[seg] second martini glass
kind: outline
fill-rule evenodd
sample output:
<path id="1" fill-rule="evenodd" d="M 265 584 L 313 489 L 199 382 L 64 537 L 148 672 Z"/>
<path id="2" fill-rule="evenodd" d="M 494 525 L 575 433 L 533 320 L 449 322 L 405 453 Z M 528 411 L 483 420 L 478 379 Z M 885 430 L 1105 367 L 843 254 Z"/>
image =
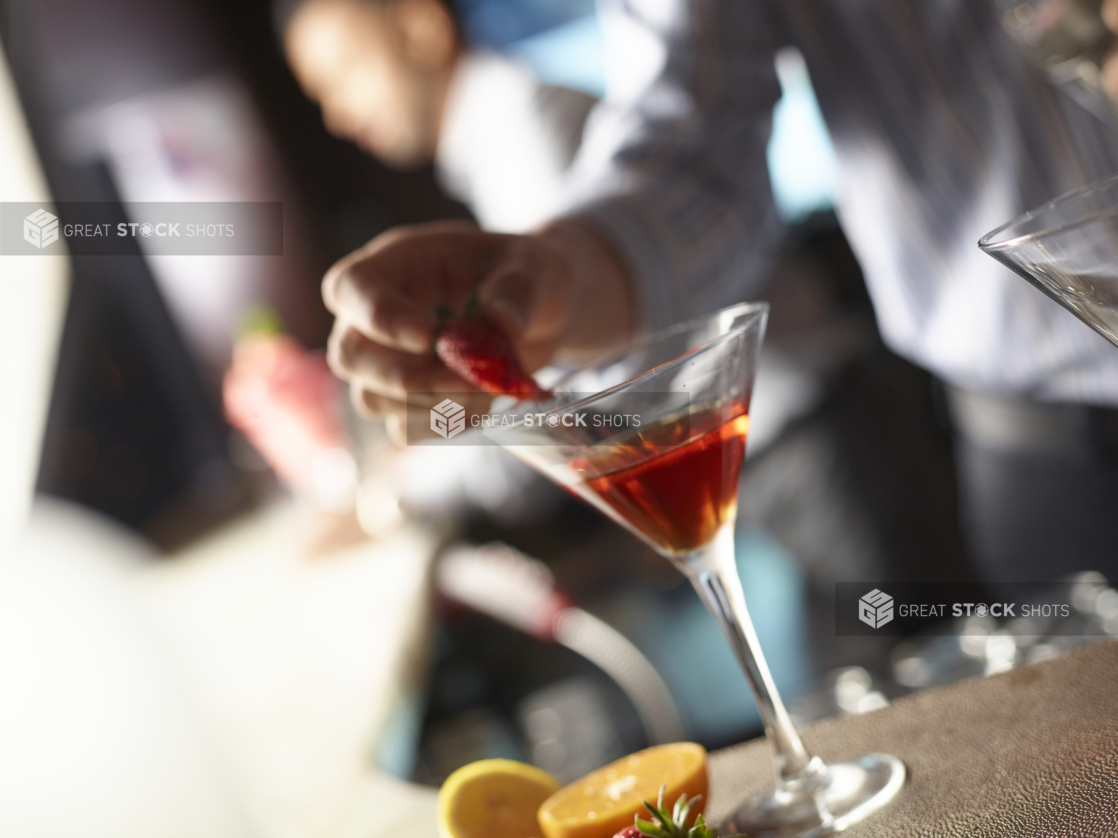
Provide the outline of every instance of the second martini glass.
<path id="1" fill-rule="evenodd" d="M 805 749 L 776 689 L 750 619 L 736 567 L 733 538 L 739 477 L 749 425 L 749 404 L 768 311 L 767 303 L 738 305 L 680 325 L 638 342 L 619 356 L 568 376 L 555 387 L 553 401 L 521 405 L 485 434 L 643 539 L 671 562 L 690 580 L 739 660 L 751 688 L 775 756 L 776 791 L 749 798 L 723 826 L 723 830 L 752 836 L 821 836 L 837 832 L 869 816 L 893 798 L 904 783 L 905 769 L 895 757 L 877 754 L 829 766 Z"/>
<path id="2" fill-rule="evenodd" d="M 979 242 L 979 247 L 1067 309 L 1118 347 L 1118 175 L 1113 175 L 1063 195 L 1038 208 L 1026 213 L 985 235 Z"/>

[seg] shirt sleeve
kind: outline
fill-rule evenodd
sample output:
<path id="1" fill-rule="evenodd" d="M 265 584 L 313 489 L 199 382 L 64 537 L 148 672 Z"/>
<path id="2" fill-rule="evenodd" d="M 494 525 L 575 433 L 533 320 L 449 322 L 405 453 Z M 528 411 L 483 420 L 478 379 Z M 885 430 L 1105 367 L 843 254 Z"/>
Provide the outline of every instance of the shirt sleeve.
<path id="1" fill-rule="evenodd" d="M 750 297 L 769 277 L 780 226 L 767 176 L 766 151 L 774 105 L 781 94 L 774 67 L 775 45 L 763 5 L 759 0 L 600 0 L 599 10 L 606 46 L 607 96 L 591 116 L 580 152 L 568 177 L 565 215 L 587 220 L 610 239 L 636 279 L 642 329 L 651 331 Z"/>

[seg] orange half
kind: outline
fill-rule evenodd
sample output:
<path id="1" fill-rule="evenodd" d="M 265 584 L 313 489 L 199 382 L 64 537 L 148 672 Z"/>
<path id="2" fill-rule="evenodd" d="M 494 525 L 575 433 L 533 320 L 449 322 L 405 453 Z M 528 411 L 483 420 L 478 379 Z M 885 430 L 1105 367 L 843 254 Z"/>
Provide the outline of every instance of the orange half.
<path id="1" fill-rule="evenodd" d="M 661 787 L 667 785 L 664 801 L 669 811 L 682 793 L 690 799 L 701 794 L 703 798 L 690 813 L 692 821 L 703 810 L 708 788 L 706 751 L 702 746 L 692 743 L 674 743 L 650 748 L 623 758 L 592 773 L 554 793 L 543 803 L 538 812 L 539 824 L 546 838 L 609 838 L 626 826 L 633 825 L 635 815 L 642 814 L 648 819 L 644 801 L 655 804 Z"/>

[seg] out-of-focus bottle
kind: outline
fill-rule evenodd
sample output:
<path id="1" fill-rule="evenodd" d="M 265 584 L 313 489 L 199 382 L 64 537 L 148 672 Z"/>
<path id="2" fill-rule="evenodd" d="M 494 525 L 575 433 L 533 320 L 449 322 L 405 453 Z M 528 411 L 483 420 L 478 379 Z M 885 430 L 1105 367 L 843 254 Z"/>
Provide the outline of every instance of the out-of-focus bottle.
<path id="1" fill-rule="evenodd" d="M 1102 0 L 995 0 L 1003 25 L 1010 35 L 1027 49 L 1035 61 L 1045 68 L 1053 81 L 1067 86 L 1068 92 L 1099 117 L 1118 124 L 1118 110 L 1103 86 L 1102 65 L 1107 55 L 1116 43 L 1115 35 L 1105 24 L 1101 14 Z"/>

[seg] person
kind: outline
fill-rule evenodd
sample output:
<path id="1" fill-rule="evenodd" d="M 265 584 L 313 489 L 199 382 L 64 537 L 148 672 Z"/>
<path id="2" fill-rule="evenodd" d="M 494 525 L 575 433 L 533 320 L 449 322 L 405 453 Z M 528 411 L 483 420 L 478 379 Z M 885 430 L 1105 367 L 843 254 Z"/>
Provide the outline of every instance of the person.
<path id="1" fill-rule="evenodd" d="M 541 83 L 527 68 L 493 52 L 471 48 L 449 0 L 288 0 L 277 7 L 276 15 L 289 65 L 306 93 L 320 104 L 328 131 L 352 141 L 391 167 L 406 168 L 432 163 L 446 191 L 466 203 L 484 228 L 503 232 L 524 232 L 547 218 L 558 206 L 562 179 L 580 144 L 584 123 L 596 99 L 583 92 Z"/>
<path id="2" fill-rule="evenodd" d="M 458 224 L 436 224 L 391 230 L 337 264 L 323 279 L 324 300 L 337 319 L 330 343 L 331 362 L 369 412 L 399 417 L 409 392 L 471 389 L 429 354 L 435 303 L 457 304 L 476 287 L 484 310 L 509 332 L 530 369 L 560 358 L 573 363 L 678 320 L 756 294 L 767 277 L 780 231 L 764 166 L 771 110 L 779 94 L 772 61 L 776 48 L 791 42 L 804 54 L 844 173 L 839 216 L 867 277 L 883 336 L 894 350 L 937 374 L 946 384 L 956 422 L 964 523 L 981 572 L 993 583 L 1039 581 L 1087 567 L 1118 577 L 1118 520 L 1109 512 L 1118 496 L 1118 471 L 1110 454 L 1118 392 L 1118 353 L 1101 338 L 976 249 L 981 234 L 1065 191 L 1118 169 L 1116 130 L 1055 86 L 1001 27 L 994 4 L 907 0 L 862 4 L 722 0 L 610 1 L 601 6 L 613 75 L 574 168 L 566 209 L 525 236 L 496 235 Z"/>

